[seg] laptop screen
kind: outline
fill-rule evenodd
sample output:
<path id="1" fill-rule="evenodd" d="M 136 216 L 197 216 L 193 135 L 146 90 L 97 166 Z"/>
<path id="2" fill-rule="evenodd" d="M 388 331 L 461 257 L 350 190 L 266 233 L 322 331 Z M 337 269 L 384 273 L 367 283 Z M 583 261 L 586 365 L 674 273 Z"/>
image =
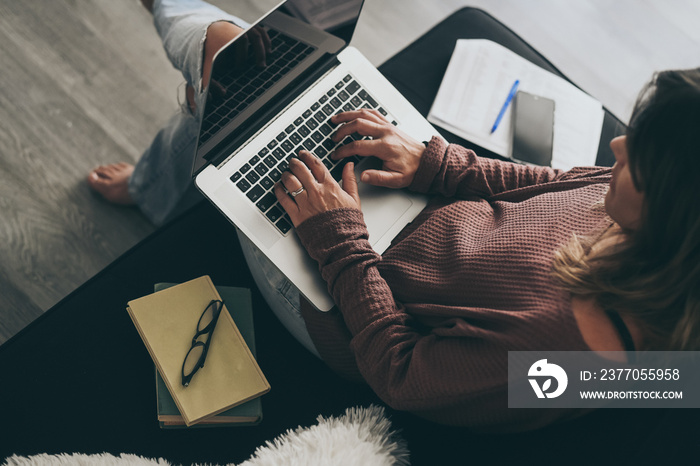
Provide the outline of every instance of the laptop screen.
<path id="1" fill-rule="evenodd" d="M 205 107 L 199 134 L 193 170 L 194 175 L 210 162 L 218 163 L 219 146 L 230 145 L 237 135 L 241 135 L 254 128 L 260 118 L 286 95 L 298 88 L 302 79 L 331 60 L 351 41 L 364 0 L 288 0 L 283 2 L 221 50 L 214 60 Z"/>

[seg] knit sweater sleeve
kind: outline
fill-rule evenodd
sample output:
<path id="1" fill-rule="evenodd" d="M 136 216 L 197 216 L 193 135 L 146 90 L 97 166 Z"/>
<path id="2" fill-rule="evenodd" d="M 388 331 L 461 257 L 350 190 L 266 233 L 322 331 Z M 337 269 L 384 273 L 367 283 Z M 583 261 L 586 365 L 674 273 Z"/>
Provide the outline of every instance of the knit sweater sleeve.
<path id="1" fill-rule="evenodd" d="M 361 375 L 381 399 L 394 409 L 410 411 L 438 422 L 494 428 L 527 429 L 535 427 L 532 423 L 547 422 L 543 417 L 534 420 L 531 413 L 507 409 L 502 385 L 492 384 L 494 373 L 505 370 L 505 366 L 493 368 L 495 353 L 505 353 L 505 348 L 497 348 L 496 338 L 449 338 L 449 332 L 461 333 L 462 329 L 444 329 L 445 335 L 421 332 L 420 327 L 395 299 L 387 283 L 378 272 L 377 264 L 383 259 L 371 247 L 361 211 L 345 208 L 322 213 L 308 220 L 297 228 L 298 237 L 318 264 L 350 334 L 350 347 Z M 328 319 L 322 312 L 315 319 Z M 321 328 L 316 321 L 311 327 Z"/>
<path id="2" fill-rule="evenodd" d="M 406 385 L 412 377 L 411 366 L 411 355 L 421 337 L 408 326 L 408 316 L 400 311 L 399 304 L 394 301 L 391 290 L 379 273 L 376 266 L 382 257 L 370 247 L 367 230 L 360 211 L 352 209 L 338 209 L 312 217 L 297 228 L 298 235 L 313 258 L 318 261 L 322 274 L 352 336 L 351 345 L 358 367 L 365 380 L 385 402 L 398 409 L 425 408 L 417 401 L 403 400 L 401 387 Z"/>
<path id="3" fill-rule="evenodd" d="M 450 198 L 465 199 L 476 196 L 486 198 L 508 191 L 523 187 L 554 181 L 565 175 L 563 171 L 545 167 L 537 167 L 518 164 L 511 162 L 479 157 L 473 151 L 454 144 L 448 144 L 442 139 L 436 136 L 430 141 L 423 155 L 417 172 L 409 189 L 419 192 L 441 195 Z"/>

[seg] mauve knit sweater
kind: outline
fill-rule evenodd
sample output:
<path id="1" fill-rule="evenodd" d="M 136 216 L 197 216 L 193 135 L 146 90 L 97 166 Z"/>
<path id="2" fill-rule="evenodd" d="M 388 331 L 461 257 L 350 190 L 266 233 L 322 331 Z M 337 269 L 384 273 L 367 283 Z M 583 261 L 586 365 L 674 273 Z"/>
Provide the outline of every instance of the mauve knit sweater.
<path id="1" fill-rule="evenodd" d="M 474 152 L 433 137 L 425 151 L 410 190 L 434 195 L 428 206 L 395 240 L 382 257 L 371 248 L 361 212 L 350 208 L 337 209 L 312 217 L 297 228 L 298 236 L 318 265 L 338 308 L 321 314 L 304 302 L 301 310 L 312 338 L 325 363 L 351 379 L 359 374 L 391 408 L 410 411 L 435 422 L 469 426 L 483 430 L 513 431 L 531 429 L 580 414 L 574 411 L 507 408 L 507 351 L 588 350 L 571 311 L 570 296 L 556 285 L 551 274 L 552 255 L 574 235 L 595 232 L 611 222 L 597 205 L 604 197 L 610 178 L 610 168 L 577 168 L 567 172 L 480 158 Z"/>

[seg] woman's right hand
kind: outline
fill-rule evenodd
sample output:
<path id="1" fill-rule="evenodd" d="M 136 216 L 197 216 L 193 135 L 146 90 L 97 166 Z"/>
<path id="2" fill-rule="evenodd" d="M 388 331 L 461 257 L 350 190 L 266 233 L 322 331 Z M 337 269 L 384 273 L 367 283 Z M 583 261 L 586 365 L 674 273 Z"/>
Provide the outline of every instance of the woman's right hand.
<path id="1" fill-rule="evenodd" d="M 331 122 L 337 125 L 342 124 L 331 138 L 335 142 L 340 142 L 347 136 L 357 133 L 363 136 L 368 136 L 373 139 L 355 141 L 337 148 L 331 157 L 336 160 L 356 155 L 364 157 L 369 156 L 375 156 L 383 161 L 382 170 L 369 169 L 364 171 L 361 176 L 361 181 L 372 185 L 393 188 L 402 188 L 407 187 L 412 183 L 426 147 L 423 143 L 415 140 L 401 131 L 389 122 L 377 110 L 362 109 L 360 110 L 341 113 L 332 117 Z"/>

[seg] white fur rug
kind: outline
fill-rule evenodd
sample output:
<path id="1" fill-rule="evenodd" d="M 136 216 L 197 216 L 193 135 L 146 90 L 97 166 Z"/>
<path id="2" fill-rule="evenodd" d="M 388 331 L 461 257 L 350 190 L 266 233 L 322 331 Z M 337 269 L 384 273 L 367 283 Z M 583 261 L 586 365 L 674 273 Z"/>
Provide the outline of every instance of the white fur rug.
<path id="1" fill-rule="evenodd" d="M 367 408 L 358 407 L 347 409 L 343 416 L 326 418 L 319 416 L 317 425 L 289 430 L 275 439 L 256 449 L 252 457 L 238 466 L 321 465 L 355 465 L 360 466 L 409 465 L 409 453 L 405 443 L 393 429 L 382 407 L 372 405 Z M 86 455 L 76 454 L 51 455 L 43 454 L 27 457 L 13 456 L 6 459 L 4 465 L 11 466 L 64 466 L 68 465 L 91 466 L 172 466 L 168 461 L 161 459 L 150 459 L 128 454 L 122 454 L 118 457 L 108 454 Z"/>

